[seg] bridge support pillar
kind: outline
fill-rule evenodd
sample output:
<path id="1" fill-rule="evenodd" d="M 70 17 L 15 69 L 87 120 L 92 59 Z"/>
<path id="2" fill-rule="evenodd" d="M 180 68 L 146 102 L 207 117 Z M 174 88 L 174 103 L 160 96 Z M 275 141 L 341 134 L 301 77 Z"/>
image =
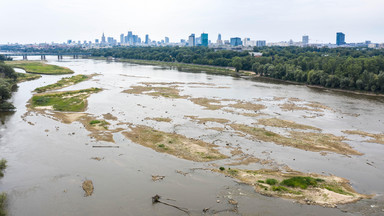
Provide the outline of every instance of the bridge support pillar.
<path id="1" fill-rule="evenodd" d="M 28 60 L 27 57 L 26 53 L 24 56 L 23 54 L 23 60 Z"/>
<path id="2" fill-rule="evenodd" d="M 63 58 L 63 56 L 62 55 L 58 55 L 58 60 L 64 59 Z"/>
<path id="3" fill-rule="evenodd" d="M 46 60 L 46 56 L 45 55 L 41 55 L 41 60 Z"/>

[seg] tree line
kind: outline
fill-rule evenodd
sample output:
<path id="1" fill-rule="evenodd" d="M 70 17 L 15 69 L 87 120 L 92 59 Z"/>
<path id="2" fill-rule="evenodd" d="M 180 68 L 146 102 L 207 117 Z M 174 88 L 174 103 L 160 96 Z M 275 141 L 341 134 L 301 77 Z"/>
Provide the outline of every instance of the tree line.
<path id="1" fill-rule="evenodd" d="M 115 48 L 95 49 L 90 50 L 93 56 L 99 56 L 120 58 L 150 60 L 170 62 L 177 62 L 219 66 L 228 67 L 235 67 L 237 71 L 242 70 L 252 71 L 259 75 L 285 80 L 305 83 L 313 85 L 319 85 L 327 87 L 354 90 L 362 90 L 376 92 L 384 92 L 384 50 L 361 48 L 326 48 L 304 47 L 255 47 L 253 51 L 262 53 L 262 57 L 254 57 L 247 51 L 240 52 L 227 50 L 215 50 L 210 48 L 200 47 L 113 47 Z"/>
<path id="2" fill-rule="evenodd" d="M 7 100 L 11 98 L 12 94 L 12 87 L 16 85 L 17 75 L 13 68 L 7 65 L 6 66 L 2 60 L 10 60 L 8 59 L 2 55 L 0 55 L 0 107 L 0 111 L 6 111 L 14 109 L 14 106 L 10 103 Z"/>

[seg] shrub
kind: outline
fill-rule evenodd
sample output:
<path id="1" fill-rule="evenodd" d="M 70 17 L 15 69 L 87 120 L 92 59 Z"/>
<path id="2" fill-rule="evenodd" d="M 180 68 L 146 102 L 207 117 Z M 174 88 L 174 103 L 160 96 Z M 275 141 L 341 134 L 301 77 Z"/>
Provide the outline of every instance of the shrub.
<path id="1" fill-rule="evenodd" d="M 280 183 L 283 185 L 291 187 L 300 187 L 301 189 L 305 189 L 309 186 L 317 186 L 317 182 L 319 182 L 323 179 L 315 179 L 311 177 L 303 177 L 297 176 L 299 177 L 294 177 L 287 179 L 284 180 Z"/>
<path id="2" fill-rule="evenodd" d="M 224 171 L 226 169 L 223 167 L 218 168 L 222 171 Z"/>
<path id="3" fill-rule="evenodd" d="M 267 179 L 266 182 L 267 184 L 271 185 L 275 185 L 279 182 L 275 179 Z"/>

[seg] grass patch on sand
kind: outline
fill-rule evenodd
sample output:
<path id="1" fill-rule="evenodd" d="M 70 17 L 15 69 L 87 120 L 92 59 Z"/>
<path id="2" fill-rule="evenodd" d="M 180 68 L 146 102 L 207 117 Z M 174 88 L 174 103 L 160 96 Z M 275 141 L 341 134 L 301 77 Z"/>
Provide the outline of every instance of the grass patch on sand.
<path id="1" fill-rule="evenodd" d="M 151 120 L 159 122 L 170 122 L 173 120 L 171 118 L 167 118 L 159 117 L 151 118 L 147 117 L 147 118 L 144 119 L 147 120 Z"/>
<path id="2" fill-rule="evenodd" d="M 213 147 L 216 147 L 216 145 L 204 142 L 204 141 L 188 138 L 182 135 L 172 133 L 162 132 L 146 126 L 137 126 L 135 127 L 131 127 L 131 131 L 127 132 L 122 132 L 125 136 L 134 142 L 153 149 L 158 152 L 162 152 L 170 154 L 175 156 L 181 158 L 194 161 L 202 162 L 218 160 L 228 158 Z"/>
<path id="3" fill-rule="evenodd" d="M 89 123 L 92 127 L 103 128 L 107 130 L 108 129 L 108 125 L 109 125 L 111 124 L 104 120 L 91 120 Z"/>
<path id="4" fill-rule="evenodd" d="M 209 110 L 217 110 L 222 108 L 226 106 L 222 105 L 221 106 L 220 100 L 205 98 L 192 98 L 189 100 L 196 104 L 204 107 Z"/>
<path id="5" fill-rule="evenodd" d="M 239 124 L 229 124 L 233 129 L 247 134 L 258 140 L 266 142 L 273 142 L 278 145 L 289 146 L 305 150 L 317 152 L 322 151 L 328 151 L 337 153 L 341 154 L 352 155 L 361 155 L 363 154 L 353 149 L 346 143 L 342 142 L 346 138 L 336 136 L 331 134 L 317 133 L 306 132 L 290 131 L 290 137 L 286 137 L 276 133 L 267 130 L 262 128 L 252 127 L 247 125 Z"/>
<path id="6" fill-rule="evenodd" d="M 15 80 L 19 83 L 21 82 L 33 80 L 41 78 L 41 75 L 35 74 L 24 73 L 20 73 L 16 72 L 17 80 Z"/>
<path id="7" fill-rule="evenodd" d="M 26 72 L 31 73 L 40 74 L 51 75 L 70 74 L 75 73 L 70 69 L 68 68 L 55 65 L 46 64 L 45 62 L 39 61 L 7 61 L 6 64 L 11 66 L 11 67 L 24 69 Z"/>
<path id="8" fill-rule="evenodd" d="M 208 122 L 214 122 L 222 124 L 228 123 L 229 121 L 228 119 L 218 118 L 200 118 L 196 116 L 184 116 L 187 117 L 193 120 L 198 122 L 200 124 L 206 124 Z"/>
<path id="9" fill-rule="evenodd" d="M 266 108 L 267 107 L 261 104 L 256 104 L 248 102 L 237 102 L 239 103 L 231 104 L 230 103 L 229 107 L 240 109 L 255 111 L 258 111 Z"/>
<path id="10" fill-rule="evenodd" d="M 265 195 L 297 200 L 300 203 L 318 205 L 329 207 L 334 207 L 339 204 L 345 204 L 355 202 L 364 198 L 370 198 L 371 196 L 358 193 L 351 188 L 348 180 L 335 176 L 325 176 L 317 174 L 307 174 L 295 171 L 284 171 L 268 170 L 264 169 L 260 170 L 224 169 L 217 169 L 216 171 L 230 176 L 237 179 L 241 182 L 254 186 L 255 191 Z"/>
<path id="11" fill-rule="evenodd" d="M 84 75 L 75 75 L 77 76 L 67 77 L 63 78 L 57 82 L 56 83 L 41 87 L 36 88 L 34 91 L 38 93 L 40 93 L 52 90 L 60 89 L 68 86 L 73 85 L 80 82 L 87 80 L 91 77 L 90 76 Z"/>
<path id="12" fill-rule="evenodd" d="M 296 123 L 292 121 L 290 121 L 274 118 L 270 118 L 268 119 L 259 119 L 257 123 L 265 126 L 277 127 L 284 128 L 298 129 L 305 130 L 314 130 L 321 131 L 321 129 L 314 127 L 306 125 Z"/>
<path id="13" fill-rule="evenodd" d="M 180 90 L 179 90 L 175 87 L 159 87 L 153 86 L 147 85 L 149 86 L 131 86 L 131 88 L 123 91 L 123 93 L 134 94 L 144 94 L 157 97 L 174 98 L 178 99 L 181 98 L 188 98 L 185 96 L 181 96 L 180 94 Z"/>
<path id="14" fill-rule="evenodd" d="M 310 186 L 316 187 L 318 182 L 323 182 L 324 180 L 317 178 L 319 179 L 317 179 L 310 177 L 296 176 L 291 178 L 283 180 L 281 183 L 283 185 L 296 188 L 297 187 L 301 188 L 302 189 L 307 189 L 309 185 Z"/>
<path id="15" fill-rule="evenodd" d="M 98 88 L 91 88 L 87 89 L 72 91 L 60 92 L 54 93 L 50 93 L 34 95 L 31 100 L 31 104 L 33 108 L 44 108 L 53 109 L 57 111 L 70 111 L 75 112 L 84 111 L 86 107 L 87 103 L 86 99 L 88 98 L 90 94 L 98 92 L 102 90 Z"/>
<path id="16" fill-rule="evenodd" d="M 375 134 L 362 131 L 356 130 L 346 130 L 341 132 L 352 135 L 358 135 L 364 137 L 369 137 L 373 139 L 367 140 L 367 142 L 375 143 L 384 144 L 384 134 Z"/>

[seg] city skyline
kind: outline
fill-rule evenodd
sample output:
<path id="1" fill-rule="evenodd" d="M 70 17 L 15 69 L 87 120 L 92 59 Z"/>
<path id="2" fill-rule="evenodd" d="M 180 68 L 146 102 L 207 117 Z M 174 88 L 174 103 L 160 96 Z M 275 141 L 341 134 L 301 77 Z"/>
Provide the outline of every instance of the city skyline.
<path id="1" fill-rule="evenodd" d="M 144 0 L 140 2 L 112 0 L 107 2 L 98 0 L 94 1 L 85 0 L 77 1 L 73 0 L 61 1 L 35 0 L 37 1 L 18 0 L 1 2 L 2 12 L 0 18 L 3 22 L 0 38 L 0 44 L 11 43 L 22 43 L 63 42 L 69 39 L 80 40 L 93 40 L 100 37 L 101 32 L 118 39 L 120 34 L 129 30 L 133 30 L 143 38 L 147 33 L 156 41 L 169 37 L 171 42 L 176 42 L 187 38 L 193 32 L 206 32 L 212 35 L 222 34 L 224 38 L 228 39 L 232 37 L 248 38 L 278 42 L 291 40 L 300 42 L 303 35 L 310 35 L 310 43 L 335 43 L 334 32 L 343 32 L 347 35 L 346 42 L 362 42 L 366 40 L 379 43 L 383 42 L 384 30 L 379 27 L 384 25 L 384 14 L 380 11 L 384 6 L 384 2 L 377 0 L 364 1 L 360 0 L 343 0 L 335 2 L 328 0 L 317 1 L 311 0 L 295 0 L 287 2 L 282 0 L 260 1 L 243 0 L 235 3 L 228 0 L 197 1 L 189 5 L 187 1 L 166 0 L 162 1 Z"/>

